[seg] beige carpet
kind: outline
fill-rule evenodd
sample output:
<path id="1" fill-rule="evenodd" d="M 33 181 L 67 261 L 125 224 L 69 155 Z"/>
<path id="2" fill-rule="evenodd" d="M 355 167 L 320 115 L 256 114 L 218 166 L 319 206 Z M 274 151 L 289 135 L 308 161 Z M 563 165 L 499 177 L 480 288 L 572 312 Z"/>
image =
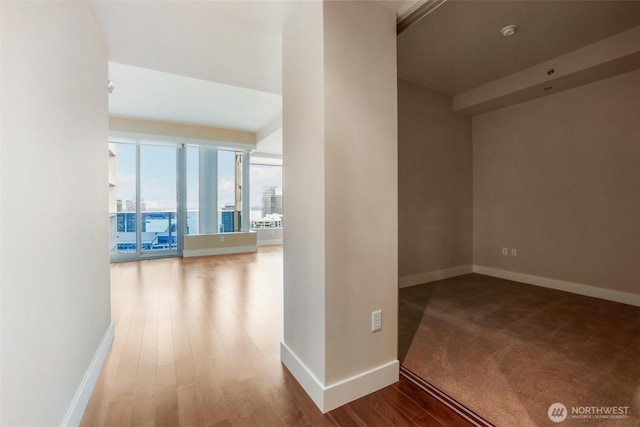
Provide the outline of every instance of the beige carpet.
<path id="1" fill-rule="evenodd" d="M 497 426 L 640 426 L 640 308 L 475 274 L 462 276 L 400 290 L 399 328 L 400 360 L 403 365 Z M 628 407 L 628 419 L 572 418 L 572 408 L 609 406 Z M 552 423 L 547 414 L 549 406 L 557 402 L 564 404 L 569 416 L 560 424 Z"/>

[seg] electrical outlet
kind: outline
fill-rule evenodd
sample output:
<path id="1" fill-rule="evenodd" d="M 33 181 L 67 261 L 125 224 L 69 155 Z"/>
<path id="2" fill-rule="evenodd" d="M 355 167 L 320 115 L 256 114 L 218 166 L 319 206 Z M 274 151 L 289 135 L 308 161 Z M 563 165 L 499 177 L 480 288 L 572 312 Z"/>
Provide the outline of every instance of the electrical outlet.
<path id="1" fill-rule="evenodd" d="M 513 249 L 512 247 L 511 251 L 511 255 L 513 256 L 517 256 L 517 249 Z"/>
<path id="2" fill-rule="evenodd" d="M 220 236 L 220 241 L 223 242 L 224 242 L 225 239 L 224 236 Z"/>
<path id="3" fill-rule="evenodd" d="M 502 249 L 502 255 L 504 256 L 508 256 L 508 248 L 504 247 Z"/>
<path id="4" fill-rule="evenodd" d="M 377 310 L 372 312 L 372 332 L 380 331 L 382 326 L 381 310 Z"/>

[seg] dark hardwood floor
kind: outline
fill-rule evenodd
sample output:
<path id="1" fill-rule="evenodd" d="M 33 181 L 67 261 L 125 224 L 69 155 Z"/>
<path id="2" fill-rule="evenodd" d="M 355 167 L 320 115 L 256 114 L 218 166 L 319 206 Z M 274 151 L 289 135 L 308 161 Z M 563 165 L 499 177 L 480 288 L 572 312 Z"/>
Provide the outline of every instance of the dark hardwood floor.
<path id="1" fill-rule="evenodd" d="M 260 248 L 259 253 L 186 259 L 177 258 L 112 264 L 112 317 L 115 327 L 115 338 L 81 423 L 83 427 L 114 426 L 235 426 L 239 425 L 316 426 L 330 425 L 347 426 L 469 426 L 468 422 L 437 400 L 405 380 L 323 415 L 279 360 L 279 344 L 282 333 L 282 247 Z"/>

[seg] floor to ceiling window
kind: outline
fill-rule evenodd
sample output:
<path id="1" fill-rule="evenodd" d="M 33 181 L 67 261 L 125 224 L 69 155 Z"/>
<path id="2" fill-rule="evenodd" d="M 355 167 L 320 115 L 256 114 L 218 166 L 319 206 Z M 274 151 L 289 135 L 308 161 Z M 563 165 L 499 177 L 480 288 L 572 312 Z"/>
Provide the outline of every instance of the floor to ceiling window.
<path id="1" fill-rule="evenodd" d="M 183 235 L 235 232 L 243 230 L 242 221 L 243 177 L 249 172 L 243 168 L 243 157 L 249 152 L 243 151 L 177 144 L 160 143 L 156 144 L 134 140 L 109 143 L 110 173 L 109 181 L 110 189 L 111 252 L 114 261 L 151 257 L 180 255 L 182 248 Z"/>
<path id="2" fill-rule="evenodd" d="M 218 150 L 217 164 L 218 168 L 218 175 L 217 179 L 218 187 L 218 226 L 219 232 L 229 232 L 238 231 L 239 219 L 237 214 L 235 184 L 236 179 L 235 164 L 235 153 L 231 151 Z"/>
<path id="3" fill-rule="evenodd" d="M 112 253 L 122 254 L 126 257 L 143 255 L 147 253 L 163 253 L 167 255 L 176 254 L 179 248 L 178 207 L 178 163 L 181 147 L 174 145 L 160 145 L 121 143 L 112 143 L 110 160 L 115 163 L 115 182 L 110 183 L 115 189 L 115 203 L 111 202 L 111 206 L 116 208 L 115 213 L 110 211 L 112 224 Z"/>
<path id="4" fill-rule="evenodd" d="M 245 231 L 242 224 L 242 185 L 244 172 L 242 158 L 242 152 L 204 147 L 186 146 L 186 176 L 187 234 L 199 234 L 222 233 Z"/>
<path id="5" fill-rule="evenodd" d="M 153 251 L 174 251 L 178 249 L 177 230 L 177 160 L 179 147 L 171 146 L 139 145 L 139 176 L 140 212 L 138 216 L 141 222 L 140 233 L 140 244 L 142 252 Z"/>
<path id="6" fill-rule="evenodd" d="M 135 253 L 137 249 L 136 239 L 137 229 L 136 213 L 137 209 L 137 146 L 132 144 L 120 144 L 112 143 L 110 162 L 115 169 L 115 180 L 111 182 L 112 188 L 111 198 L 115 197 L 115 201 L 111 201 L 112 210 L 111 215 L 112 226 L 111 228 L 112 252 L 119 253 Z"/>

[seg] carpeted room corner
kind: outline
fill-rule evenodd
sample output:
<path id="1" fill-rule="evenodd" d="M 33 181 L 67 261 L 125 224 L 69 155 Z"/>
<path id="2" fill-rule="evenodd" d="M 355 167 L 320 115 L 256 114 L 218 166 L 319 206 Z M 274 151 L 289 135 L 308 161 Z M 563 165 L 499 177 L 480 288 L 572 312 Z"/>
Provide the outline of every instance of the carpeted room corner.
<path id="1" fill-rule="evenodd" d="M 637 396 L 640 390 L 640 308 L 623 304 L 477 274 L 470 274 L 402 289 L 400 293 L 400 356 L 403 366 L 425 379 L 495 425 L 522 426 L 548 425 L 547 408 L 558 400 L 568 407 L 588 404 L 594 406 L 626 406 L 630 408 L 629 419 L 574 421 L 573 425 L 596 425 L 613 426 L 636 425 L 638 415 Z"/>

